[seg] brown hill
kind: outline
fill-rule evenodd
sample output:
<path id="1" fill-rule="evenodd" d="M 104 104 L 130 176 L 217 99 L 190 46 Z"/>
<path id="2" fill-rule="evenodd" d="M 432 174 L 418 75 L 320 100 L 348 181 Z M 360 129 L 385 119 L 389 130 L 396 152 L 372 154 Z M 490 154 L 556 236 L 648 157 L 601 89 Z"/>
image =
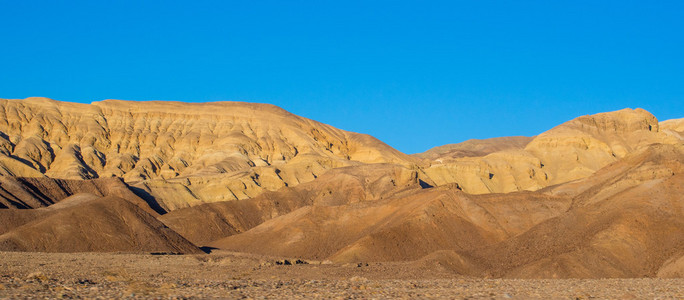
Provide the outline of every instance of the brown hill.
<path id="1" fill-rule="evenodd" d="M 301 208 L 289 214 L 272 219 L 248 231 L 219 240 L 209 245 L 219 248 L 265 254 L 345 262 L 411 260 L 442 261 L 452 266 L 454 271 L 475 276 L 546 277 L 629 277 L 656 276 L 661 268 L 669 267 L 668 274 L 672 274 L 684 245 L 682 172 L 684 168 L 684 147 L 680 145 L 654 145 L 601 170 L 594 179 L 588 178 L 584 181 L 585 187 L 576 195 L 563 194 L 563 185 L 543 191 L 480 195 L 470 195 L 447 188 L 433 188 L 382 200 L 338 206 L 316 205 Z M 609 194 L 595 192 L 613 189 Z"/>
<path id="2" fill-rule="evenodd" d="M 353 201 L 351 197 L 357 193 L 350 191 L 350 187 L 358 187 L 358 181 L 350 181 L 346 179 L 352 170 L 366 181 L 375 181 L 383 176 L 383 172 L 391 172 L 380 165 L 361 165 L 338 169 L 293 190 L 286 188 L 251 201 L 243 201 L 234 203 L 222 202 L 212 205 L 201 206 L 196 209 L 188 209 L 165 215 L 162 220 L 195 243 L 204 244 L 222 235 L 226 236 L 242 232 L 272 218 L 313 203 L 313 198 L 325 196 L 325 191 L 336 192 L 328 197 L 338 204 L 347 204 Z M 563 158 L 551 159 L 544 163 L 531 153 L 522 149 L 529 143 L 531 138 L 513 137 L 479 141 L 472 141 L 431 151 L 425 157 L 441 153 L 445 155 L 451 155 L 450 149 L 466 149 L 472 145 L 472 150 L 462 150 L 482 153 L 500 149 L 504 150 L 487 154 L 483 157 L 475 157 L 445 161 L 433 161 L 432 166 L 425 169 L 418 168 L 415 175 L 427 186 L 443 186 L 448 189 L 453 188 L 476 194 L 481 190 L 490 191 L 502 190 L 507 192 L 527 189 L 535 191 L 552 183 L 546 170 L 550 168 L 544 164 L 550 164 L 557 170 L 568 171 L 569 168 L 584 168 L 585 160 L 569 163 Z M 630 125 L 634 123 L 655 124 L 653 116 L 642 110 L 624 110 L 616 112 L 578 118 L 541 135 L 543 139 L 551 139 L 566 131 L 565 127 L 578 131 L 577 135 L 596 132 L 607 141 L 614 135 L 621 141 L 623 135 L 636 141 L 634 145 L 644 144 L 633 148 L 645 147 L 651 142 L 662 141 L 668 143 L 677 143 L 668 135 L 659 133 L 654 127 Z M 588 157 L 593 156 L 591 148 L 570 143 L 566 148 Z M 600 124 L 602 122 L 615 122 L 615 132 L 600 126 L 595 127 L 580 125 L 585 123 Z M 234 219 L 237 213 L 256 217 L 250 218 Z M 544 147 L 542 142 L 536 141 L 539 145 L 532 148 L 532 152 Z M 604 165 L 619 158 L 611 156 L 608 160 L 598 165 Z M 365 189 L 363 195 L 379 188 L 373 187 Z M 386 194 L 393 189 L 383 188 L 379 194 Z M 272 203 L 288 203 L 278 205 Z"/>
<path id="3" fill-rule="evenodd" d="M 55 205 L 45 208 L 26 210 L 5 210 L 3 218 L 19 220 L 24 224 L 10 229 L 0 235 L 0 250 L 5 251 L 75 252 L 142 252 L 201 253 L 198 248 L 159 221 L 155 217 L 128 201 L 114 196 L 102 197 L 85 194 L 80 194 L 68 198 Z"/>
<path id="4" fill-rule="evenodd" d="M 680 140 L 684 140 L 684 119 L 671 119 L 673 120 L 668 120 L 660 122 L 659 125 L 660 129 L 665 133 L 674 137 Z"/>
<path id="5" fill-rule="evenodd" d="M 274 192 L 268 192 L 251 199 L 210 203 L 176 210 L 159 217 L 165 224 L 196 244 L 203 245 L 220 238 L 246 231 L 270 219 L 287 214 L 302 207 L 313 205 L 333 206 L 379 200 L 393 195 L 410 193 L 431 186 L 428 182 L 423 181 L 424 174 L 399 165 L 377 164 L 333 169 L 314 180 L 291 188 L 287 187 Z"/>
<path id="6" fill-rule="evenodd" d="M 191 104 L 172 102 L 136 102 L 109 100 L 88 105 L 60 102 L 40 97 L 23 100 L 0 100 L 0 209 L 0 250 L 64 252 L 89 251 L 199 252 L 197 245 L 251 253 L 343 262 L 376 261 L 408 261 L 423 267 L 438 266 L 459 274 L 489 277 L 675 277 L 684 275 L 684 189 L 684 119 L 661 121 L 642 109 L 628 109 L 576 118 L 531 138 L 517 137 L 476 140 L 436 148 L 410 157 L 367 135 L 347 132 L 291 114 L 271 105 L 231 102 Z"/>
<path id="7" fill-rule="evenodd" d="M 34 178 L 29 178 L 6 176 L 0 176 L 0 208 L 17 208 L 21 209 L 45 207 L 56 203 L 64 199 L 73 195 L 84 193 L 100 196 L 114 196 L 126 199 L 154 216 L 158 216 L 158 212 L 163 212 L 153 200 L 147 202 L 136 195 L 122 179 L 118 178 L 102 178 L 86 180 L 74 180 L 56 179 L 44 177 Z"/>
<path id="8" fill-rule="evenodd" d="M 464 249 L 496 242 L 525 231 L 535 224 L 564 212 L 571 204 L 570 199 L 526 192 L 507 194 L 504 200 L 501 195 L 469 195 L 452 188 L 434 188 L 414 191 L 407 195 L 400 195 L 383 200 L 344 205 L 315 205 L 302 208 L 290 214 L 273 219 L 249 231 L 214 242 L 211 246 L 226 249 L 274 255 L 294 256 L 315 259 L 331 259 L 344 262 L 363 261 L 387 261 L 416 259 L 435 251 L 443 249 Z"/>
<path id="9" fill-rule="evenodd" d="M 590 186 L 574 198 L 573 208 L 566 213 L 542 223 L 521 235 L 492 247 L 474 251 L 470 254 L 489 266 L 491 275 L 514 277 L 633 277 L 656 276 L 667 262 L 677 258 L 684 249 L 684 196 L 684 146 L 656 145 L 628 157 L 597 172 L 595 180 L 585 179 L 583 183 Z M 567 187 L 560 187 L 556 190 L 567 190 Z"/>
<path id="10" fill-rule="evenodd" d="M 496 152 L 507 150 L 513 150 L 524 149 L 527 144 L 533 139 L 533 137 L 517 136 L 511 137 L 502 137 L 486 139 L 472 139 L 456 144 L 450 144 L 436 147 L 422 153 L 414 154 L 417 157 L 432 160 L 438 160 L 442 161 L 464 157 L 481 157 Z"/>
<path id="11" fill-rule="evenodd" d="M 684 216 L 681 209 L 681 196 L 684 191 L 681 187 L 684 182 L 684 178 L 681 174 L 660 182 L 648 182 L 620 195 L 586 207 L 577 208 L 564 215 L 544 223 L 520 236 L 489 249 L 485 249 L 472 253 L 480 259 L 487 261 L 487 265 L 492 267 L 491 274 L 495 276 L 548 278 L 565 277 L 654 277 L 669 259 L 680 253 L 684 245 Z M 657 195 L 651 188 L 658 190 Z"/>

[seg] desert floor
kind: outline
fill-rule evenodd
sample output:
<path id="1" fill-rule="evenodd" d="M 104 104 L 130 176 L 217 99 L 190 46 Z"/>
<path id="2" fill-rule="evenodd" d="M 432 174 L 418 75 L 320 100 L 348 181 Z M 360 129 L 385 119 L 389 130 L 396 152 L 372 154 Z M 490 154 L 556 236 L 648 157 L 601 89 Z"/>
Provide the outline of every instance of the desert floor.
<path id="1" fill-rule="evenodd" d="M 578 279 L 485 279 L 461 277 L 438 268 L 422 266 L 413 262 L 393 263 L 377 263 L 331 264 L 323 262 L 289 260 L 290 266 L 282 259 L 216 251 L 208 255 L 160 255 L 81 253 L 36 253 L 0 252 L 0 298 L 27 299 L 56 298 L 156 298 L 161 299 L 226 298 L 335 298 L 339 299 L 374 298 L 532 299 L 684 299 L 684 279 L 600 279 L 596 280 Z"/>

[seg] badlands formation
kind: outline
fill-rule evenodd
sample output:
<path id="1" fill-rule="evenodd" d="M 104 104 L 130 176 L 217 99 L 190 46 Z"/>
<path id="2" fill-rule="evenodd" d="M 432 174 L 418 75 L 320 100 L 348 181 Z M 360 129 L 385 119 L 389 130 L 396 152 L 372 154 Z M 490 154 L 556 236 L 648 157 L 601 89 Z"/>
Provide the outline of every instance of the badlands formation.
<path id="1" fill-rule="evenodd" d="M 442 146 L 420 154 L 406 155 L 368 135 L 348 132 L 289 113 L 272 105 L 234 102 L 204 103 L 105 101 L 83 104 L 61 102 L 44 98 L 31 98 L 20 100 L 0 100 L 0 245 L 1 251 L 195 253 L 209 249 L 337 264 L 379 262 L 410 262 L 464 276 L 506 278 L 684 277 L 684 119 L 660 121 L 644 109 L 629 109 L 578 117 L 533 137 L 507 137 Z"/>

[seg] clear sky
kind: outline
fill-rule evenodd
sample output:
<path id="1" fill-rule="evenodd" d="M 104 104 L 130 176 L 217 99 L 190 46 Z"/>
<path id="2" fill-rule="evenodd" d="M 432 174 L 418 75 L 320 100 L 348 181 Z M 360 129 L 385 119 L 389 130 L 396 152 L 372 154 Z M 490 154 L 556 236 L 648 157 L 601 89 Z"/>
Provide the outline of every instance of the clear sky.
<path id="1" fill-rule="evenodd" d="M 347 130 L 371 134 L 405 153 L 421 152 L 435 146 L 477 138 L 518 135 L 535 135 L 576 116 L 633 107 L 644 107 L 661 120 L 684 117 L 684 1 L 281 1 L 60 1 L 0 0 L 0 98 L 48 97 L 59 100 L 90 103 L 101 99 L 204 101 L 244 101 L 276 104 L 294 113 Z"/>

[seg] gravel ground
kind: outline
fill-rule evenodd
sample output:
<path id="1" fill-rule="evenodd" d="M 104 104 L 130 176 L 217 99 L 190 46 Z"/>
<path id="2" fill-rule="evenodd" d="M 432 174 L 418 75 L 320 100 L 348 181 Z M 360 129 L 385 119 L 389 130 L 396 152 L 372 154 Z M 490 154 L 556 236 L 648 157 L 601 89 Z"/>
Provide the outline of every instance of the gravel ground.
<path id="1" fill-rule="evenodd" d="M 290 266 L 281 258 L 271 258 L 232 253 L 219 253 L 208 255 L 157 255 L 85 253 L 63 254 L 0 252 L 0 298 L 25 299 L 66 298 L 108 299 L 117 298 L 195 299 L 216 298 L 307 298 L 366 299 L 401 298 L 504 299 L 684 299 L 684 279 L 565 279 L 524 280 L 520 279 L 478 279 L 461 277 L 436 268 L 423 268 L 412 263 L 330 264 L 289 260 Z"/>

